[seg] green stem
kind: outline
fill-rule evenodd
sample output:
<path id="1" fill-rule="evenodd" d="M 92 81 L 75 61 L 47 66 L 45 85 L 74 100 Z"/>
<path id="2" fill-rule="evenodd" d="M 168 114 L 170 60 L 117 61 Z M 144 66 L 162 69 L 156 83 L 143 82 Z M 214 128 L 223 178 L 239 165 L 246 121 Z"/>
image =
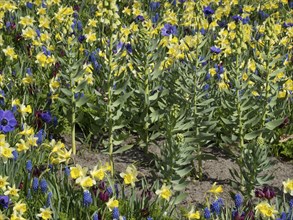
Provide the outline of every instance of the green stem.
<path id="1" fill-rule="evenodd" d="M 72 105 L 71 122 L 71 129 L 72 143 L 72 147 L 73 155 L 76 155 L 76 142 L 75 138 L 76 136 L 75 127 L 76 123 L 75 119 L 76 120 L 75 116 L 76 112 L 75 100 L 73 86 L 72 89 Z"/>
<path id="2" fill-rule="evenodd" d="M 144 85 L 145 83 L 145 102 L 144 106 L 145 112 L 144 129 L 145 134 L 143 135 L 145 136 L 144 139 L 145 139 L 144 142 L 145 146 L 144 149 L 146 153 L 148 152 L 149 136 L 148 130 L 149 128 L 149 124 L 148 120 L 149 116 L 149 104 L 150 106 L 149 99 L 149 73 L 146 65 L 145 78 L 146 76 L 145 80 Z"/>
<path id="3" fill-rule="evenodd" d="M 109 69 L 107 83 L 108 90 L 107 93 L 108 102 L 107 109 L 107 120 L 109 124 L 109 158 L 111 169 L 111 175 L 114 176 L 114 169 L 113 150 L 113 130 L 112 111 L 112 106 L 111 108 L 112 102 L 112 55 L 113 41 L 112 32 L 110 35 L 110 43 L 109 52 Z"/>

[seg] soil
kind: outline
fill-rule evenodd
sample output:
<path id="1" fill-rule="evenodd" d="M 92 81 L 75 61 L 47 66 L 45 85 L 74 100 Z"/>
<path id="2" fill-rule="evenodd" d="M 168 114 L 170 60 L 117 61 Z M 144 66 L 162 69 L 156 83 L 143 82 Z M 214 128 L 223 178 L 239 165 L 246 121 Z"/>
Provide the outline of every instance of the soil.
<path id="1" fill-rule="evenodd" d="M 217 160 L 209 160 L 203 161 L 203 180 L 200 181 L 193 177 L 189 179 L 189 183 L 185 190 L 188 195 L 186 199 L 180 204 L 185 205 L 199 205 L 205 203 L 206 199 L 206 192 L 210 189 L 215 181 L 218 185 L 222 185 L 224 191 L 221 195 L 222 198 L 230 204 L 232 203 L 230 192 L 235 192 L 230 184 L 231 176 L 229 169 L 233 168 L 237 169 L 237 164 L 231 160 L 229 156 L 216 148 L 210 148 L 206 151 L 216 156 Z M 146 154 L 141 150 L 135 147 L 121 154 L 114 155 L 115 173 L 125 172 L 127 166 L 131 164 L 135 164 L 139 172 L 146 177 L 148 181 L 153 182 L 155 173 L 154 172 L 155 168 L 152 155 L 155 154 L 159 154 L 155 146 L 150 146 L 150 153 Z M 282 190 L 282 182 L 289 178 L 293 178 L 293 161 L 286 161 L 272 157 L 270 159 L 274 164 L 270 169 L 265 172 L 273 174 L 275 178 L 269 183 L 277 192 Z M 108 157 L 105 153 L 101 153 L 102 149 L 91 150 L 80 143 L 78 143 L 78 154 L 74 157 L 75 163 L 92 168 L 101 162 L 103 164 L 108 161 Z M 70 146 L 70 137 L 64 137 L 65 146 Z"/>

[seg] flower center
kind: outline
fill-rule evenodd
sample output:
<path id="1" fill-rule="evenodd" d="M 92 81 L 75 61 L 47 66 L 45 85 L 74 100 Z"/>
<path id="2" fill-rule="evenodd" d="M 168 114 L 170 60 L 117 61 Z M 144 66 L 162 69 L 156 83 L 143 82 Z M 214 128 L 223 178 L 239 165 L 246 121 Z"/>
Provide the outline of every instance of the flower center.
<path id="1" fill-rule="evenodd" d="M 1 125 L 4 126 L 5 126 L 9 123 L 8 122 L 6 119 L 2 119 L 1 121 Z"/>

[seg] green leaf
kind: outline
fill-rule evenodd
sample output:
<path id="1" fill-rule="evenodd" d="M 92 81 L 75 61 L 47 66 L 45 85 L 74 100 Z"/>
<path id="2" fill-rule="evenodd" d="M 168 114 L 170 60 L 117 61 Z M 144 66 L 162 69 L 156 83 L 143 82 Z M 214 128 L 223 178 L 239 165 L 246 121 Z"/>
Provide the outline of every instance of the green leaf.
<path id="1" fill-rule="evenodd" d="M 135 145 L 126 145 L 124 146 L 119 148 L 117 151 L 113 152 L 113 154 L 124 153 L 122 152 L 129 150 L 130 149 Z"/>
<path id="2" fill-rule="evenodd" d="M 75 88 L 75 92 L 79 92 L 85 88 L 87 84 L 87 81 L 85 80 L 83 81 Z"/>
<path id="3" fill-rule="evenodd" d="M 69 107 L 70 103 L 67 99 L 66 99 L 58 97 L 58 100 L 64 104 L 68 105 Z"/>
<path id="4" fill-rule="evenodd" d="M 69 90 L 65 88 L 63 88 L 60 89 L 62 92 L 63 93 L 68 97 L 71 97 L 72 96 L 72 92 Z"/>
<path id="5" fill-rule="evenodd" d="M 276 119 L 278 120 L 274 120 L 266 123 L 265 126 L 267 129 L 272 130 L 273 130 L 277 127 L 281 125 L 284 121 L 284 119 Z"/>
<path id="6" fill-rule="evenodd" d="M 176 205 L 180 203 L 186 199 L 188 195 L 187 193 L 182 193 L 180 194 L 176 197 L 174 201 L 174 205 Z"/>
<path id="7" fill-rule="evenodd" d="M 257 137 L 261 134 L 262 131 L 260 130 L 256 130 L 258 131 L 254 131 L 249 133 L 244 136 L 244 139 L 247 140 L 251 140 Z"/>
<path id="8" fill-rule="evenodd" d="M 77 102 L 76 101 L 76 106 L 79 107 L 80 107 L 86 103 L 89 99 L 88 97 L 84 96 L 80 98 L 79 98 Z"/>

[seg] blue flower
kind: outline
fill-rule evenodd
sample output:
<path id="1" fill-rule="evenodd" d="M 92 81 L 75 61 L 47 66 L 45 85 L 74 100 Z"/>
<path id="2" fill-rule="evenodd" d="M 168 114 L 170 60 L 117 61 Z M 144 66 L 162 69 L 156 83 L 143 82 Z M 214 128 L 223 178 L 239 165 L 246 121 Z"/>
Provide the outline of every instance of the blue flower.
<path id="1" fill-rule="evenodd" d="M 36 137 L 38 138 L 37 143 L 39 145 L 43 142 L 43 138 L 44 139 L 46 135 L 43 129 L 39 130 L 35 136 Z"/>
<path id="2" fill-rule="evenodd" d="M 66 166 L 64 170 L 66 176 L 68 177 L 70 174 L 70 170 L 68 166 Z"/>
<path id="3" fill-rule="evenodd" d="M 47 196 L 46 205 L 46 207 L 49 207 L 51 204 L 51 198 L 53 194 L 51 193 L 53 192 L 49 192 Z"/>
<path id="4" fill-rule="evenodd" d="M 41 115 L 41 119 L 46 123 L 50 123 L 52 119 L 51 113 L 49 111 L 47 112 L 42 112 Z"/>
<path id="5" fill-rule="evenodd" d="M 221 52 L 221 49 L 216 47 L 217 46 L 213 46 L 210 48 L 211 52 L 218 54 Z"/>
<path id="6" fill-rule="evenodd" d="M 2 133 L 7 133 L 14 130 L 17 124 L 17 122 L 15 118 L 13 113 L 9 110 L 3 111 L 4 110 L 0 110 L 0 131 L 4 132 Z"/>
<path id="7" fill-rule="evenodd" d="M 118 220 L 120 215 L 119 213 L 119 209 L 116 207 L 114 207 L 113 210 L 112 215 L 113 219 L 117 219 Z"/>
<path id="8" fill-rule="evenodd" d="M 204 7 L 203 11 L 206 16 L 208 16 L 214 14 L 214 10 L 209 6 L 205 7 Z"/>
<path id="9" fill-rule="evenodd" d="M 40 188 L 43 193 L 46 193 L 48 189 L 47 183 L 45 179 L 42 179 L 40 182 Z"/>
<path id="10" fill-rule="evenodd" d="M 77 22 L 77 27 L 78 31 L 82 31 L 83 28 L 82 23 L 79 19 Z"/>
<path id="11" fill-rule="evenodd" d="M 32 161 L 30 160 L 29 159 L 26 163 L 26 168 L 28 172 L 31 172 L 33 167 L 32 165 Z"/>
<path id="12" fill-rule="evenodd" d="M 210 219 L 211 218 L 211 214 L 209 209 L 208 208 L 207 206 L 204 210 L 204 218 L 206 219 Z"/>
<path id="13" fill-rule="evenodd" d="M 33 4 L 31 2 L 27 2 L 26 5 L 27 8 L 32 9 L 33 8 Z"/>
<path id="14" fill-rule="evenodd" d="M 210 87 L 209 84 L 205 84 L 203 88 L 205 92 L 206 91 L 209 90 Z"/>
<path id="15" fill-rule="evenodd" d="M 240 208 L 241 204 L 242 206 L 243 200 L 243 199 L 241 195 L 240 194 L 236 194 L 235 197 L 235 201 L 234 199 L 235 205 L 236 208 Z"/>
<path id="16" fill-rule="evenodd" d="M 93 220 L 99 220 L 99 217 L 97 213 L 96 212 L 93 216 Z"/>
<path id="17" fill-rule="evenodd" d="M 39 185 L 39 181 L 37 177 L 34 177 L 33 180 L 32 187 L 35 192 L 38 190 Z"/>
<path id="18" fill-rule="evenodd" d="M 289 202 L 289 205 L 290 209 L 293 209 L 293 200 L 292 198 Z"/>
<path id="19" fill-rule="evenodd" d="M 152 19 L 152 23 L 157 23 L 159 19 L 159 15 L 157 12 L 153 17 L 152 15 L 151 21 Z"/>
<path id="20" fill-rule="evenodd" d="M 210 208 L 212 213 L 215 213 L 216 215 L 220 215 L 221 209 L 221 204 L 219 200 L 217 200 L 212 203 Z"/>
<path id="21" fill-rule="evenodd" d="M 84 191 L 83 196 L 83 205 L 87 207 L 93 202 L 92 196 L 90 192 L 88 191 Z"/>
<path id="22" fill-rule="evenodd" d="M 142 15 L 138 15 L 135 19 L 135 21 L 140 22 L 138 21 L 143 22 L 145 20 L 143 16 Z"/>
<path id="23" fill-rule="evenodd" d="M 150 7 L 151 11 L 154 11 L 160 7 L 160 2 L 150 2 Z"/>
<path id="24" fill-rule="evenodd" d="M 14 161 L 16 161 L 18 158 L 18 153 L 15 149 L 12 153 L 14 157 Z"/>
<path id="25" fill-rule="evenodd" d="M 177 30 L 176 26 L 170 25 L 172 24 L 166 23 L 168 24 L 165 24 L 163 28 L 161 30 L 161 34 L 164 36 L 176 35 L 177 34 Z"/>
<path id="26" fill-rule="evenodd" d="M 132 53 L 132 47 L 130 43 L 128 43 L 128 45 L 127 43 L 125 47 L 128 53 Z"/>
<path id="27" fill-rule="evenodd" d="M 0 198 L 0 204 L 4 209 L 8 209 L 8 206 L 10 201 L 9 197 L 5 195 L 1 195 Z"/>
<path id="28" fill-rule="evenodd" d="M 239 15 L 236 15 L 232 16 L 232 19 L 237 22 L 241 21 L 242 19 L 243 18 Z"/>

